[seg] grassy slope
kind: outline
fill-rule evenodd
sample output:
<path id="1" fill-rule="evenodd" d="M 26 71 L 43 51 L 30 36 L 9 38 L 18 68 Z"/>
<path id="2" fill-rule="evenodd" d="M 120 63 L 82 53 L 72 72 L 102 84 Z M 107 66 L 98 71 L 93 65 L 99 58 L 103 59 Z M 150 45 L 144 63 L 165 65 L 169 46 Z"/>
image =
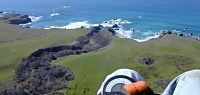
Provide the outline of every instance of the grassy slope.
<path id="1" fill-rule="evenodd" d="M 18 26 L 10 25 L 2 23 L 0 23 L 0 81 L 7 80 L 11 78 L 8 78 L 14 74 L 14 70 L 20 62 L 22 58 L 26 56 L 36 50 L 40 48 L 44 48 L 46 47 L 60 45 L 64 44 L 68 44 L 72 42 L 78 37 L 88 32 L 91 29 L 71 30 L 55 30 L 57 29 L 48 30 L 30 29 L 22 28 Z"/>
<path id="2" fill-rule="evenodd" d="M 69 87 L 73 89 L 76 84 L 79 83 L 76 94 L 81 93 L 82 95 L 84 88 L 88 88 L 86 95 L 95 95 L 101 84 L 101 83 L 107 75 L 120 68 L 128 68 L 133 69 L 140 73 L 146 80 L 151 87 L 158 93 L 164 90 L 154 85 L 154 82 L 161 80 L 171 79 L 183 72 L 192 69 L 200 69 L 200 50 L 200 43 L 192 39 L 173 36 L 169 36 L 162 39 L 153 40 L 148 42 L 142 43 L 138 43 L 134 41 L 127 39 L 121 39 L 117 37 L 113 37 L 114 44 L 107 47 L 98 51 L 85 54 L 60 58 L 51 64 L 58 64 L 63 65 L 70 68 L 74 72 L 76 76 L 76 80 L 71 83 Z M 13 74 L 16 67 L 20 62 L 21 58 L 40 48 L 70 43 L 77 37 L 84 34 L 89 31 L 88 29 L 74 30 L 45 30 L 31 29 L 21 28 L 17 26 L 0 23 L 0 81 L 5 80 L 9 82 L 9 77 Z M 138 58 L 145 55 L 149 55 L 155 59 L 155 64 L 149 66 L 143 65 L 138 64 Z M 74 93 L 74 90 L 69 90 L 68 93 Z M 67 90 L 61 90 L 66 93 Z"/>
<path id="3" fill-rule="evenodd" d="M 134 41 L 127 39 L 121 39 L 117 37 L 113 37 L 114 44 L 106 48 L 102 49 L 97 52 L 93 52 L 86 54 L 71 56 L 60 58 L 51 64 L 58 64 L 63 65 L 70 68 L 75 73 L 76 79 L 70 85 L 71 90 L 62 90 L 62 92 L 72 95 L 73 93 L 77 93 L 74 95 L 83 95 L 84 88 L 88 90 L 85 95 L 95 95 L 101 84 L 106 76 L 116 70 L 120 68 L 127 68 L 135 70 L 141 74 L 146 80 L 150 87 L 154 89 L 155 92 L 161 92 L 164 90 L 153 83 L 160 80 L 166 80 L 175 78 L 178 75 L 185 71 L 193 69 L 200 69 L 200 43 L 193 39 L 174 36 L 166 36 L 165 38 L 153 40 L 148 42 L 142 43 L 138 43 Z M 138 58 L 145 55 L 149 55 L 155 59 L 155 64 L 149 66 L 145 65 L 138 64 Z M 79 85 L 77 88 L 76 92 L 74 92 L 74 88 L 78 83 Z"/>

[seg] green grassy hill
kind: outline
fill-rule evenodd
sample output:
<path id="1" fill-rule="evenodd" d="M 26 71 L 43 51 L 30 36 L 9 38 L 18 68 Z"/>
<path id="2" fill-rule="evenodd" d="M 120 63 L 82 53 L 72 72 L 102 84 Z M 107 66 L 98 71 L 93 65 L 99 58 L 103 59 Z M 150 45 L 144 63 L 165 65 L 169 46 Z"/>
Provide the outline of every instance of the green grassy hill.
<path id="1" fill-rule="evenodd" d="M 52 46 L 56 46 L 66 44 L 72 43 L 76 38 L 80 36 L 85 34 L 90 31 L 90 29 L 86 29 L 68 30 L 64 30 L 54 29 L 50 30 L 36 29 L 20 28 L 22 27 L 15 25 L 11 25 L 3 23 L 0 23 L 0 81 L 6 81 L 6 83 L 11 83 L 12 77 L 12 76 L 14 73 L 15 68 L 17 67 L 23 57 L 25 57 L 34 51 L 38 50 L 39 48 L 43 48 Z"/>
<path id="2" fill-rule="evenodd" d="M 132 69 L 140 73 L 145 79 L 150 86 L 155 92 L 160 93 L 165 89 L 160 85 L 167 85 L 169 81 L 174 78 L 178 75 L 186 71 L 193 69 L 200 69 L 200 43 L 193 39 L 174 36 L 166 36 L 165 38 L 153 40 L 144 43 L 140 43 L 127 39 L 121 39 L 117 37 L 113 37 L 113 41 L 114 43 L 107 47 L 96 52 L 93 52 L 86 54 L 71 56 L 64 57 L 57 60 L 51 64 L 57 64 L 65 66 L 70 68 L 74 72 L 76 77 L 75 81 L 71 83 L 68 89 L 60 91 L 71 95 L 75 94 L 76 95 L 83 95 L 84 91 L 86 95 L 95 95 L 98 89 L 100 88 L 101 84 L 107 75 L 118 69 L 123 68 L 127 68 Z M 155 63 L 151 65 L 142 65 L 137 62 L 139 58 L 147 55 L 155 59 Z M 78 85 L 75 92 L 74 90 L 76 85 Z"/>
<path id="3" fill-rule="evenodd" d="M 140 73 L 145 79 L 150 86 L 156 92 L 162 92 L 164 87 L 161 86 L 166 85 L 169 81 L 178 75 L 186 71 L 194 69 L 200 69 L 200 43 L 194 39 L 175 36 L 171 36 L 167 36 L 161 39 L 157 39 L 142 43 L 139 43 L 129 39 L 123 39 L 116 37 L 112 37 L 112 43 L 108 46 L 95 52 L 92 52 L 85 54 L 69 56 L 60 58 L 52 62 L 52 64 L 57 64 L 65 66 L 71 69 L 74 73 L 76 79 L 70 84 L 68 89 L 61 90 L 61 92 L 65 93 L 68 95 L 84 95 L 95 95 L 101 84 L 107 75 L 118 69 L 123 68 L 127 68 L 132 69 Z M 20 62 L 21 59 L 36 50 L 41 48 L 60 45 L 72 43 L 76 38 L 90 31 L 90 29 L 63 30 L 54 29 L 50 30 L 34 29 L 22 28 L 19 26 L 11 25 L 0 23 L 0 81 L 6 82 L 7 84 L 12 83 L 11 78 L 14 73 L 15 69 Z M 149 56 L 155 60 L 154 64 L 150 65 L 143 65 L 138 62 L 139 58 L 144 56 Z"/>

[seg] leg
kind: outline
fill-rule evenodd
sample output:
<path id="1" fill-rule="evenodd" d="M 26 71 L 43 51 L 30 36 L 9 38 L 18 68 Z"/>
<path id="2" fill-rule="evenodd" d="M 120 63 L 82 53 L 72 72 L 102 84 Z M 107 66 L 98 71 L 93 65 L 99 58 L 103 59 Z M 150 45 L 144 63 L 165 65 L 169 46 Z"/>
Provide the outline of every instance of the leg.
<path id="1" fill-rule="evenodd" d="M 161 95 L 200 95 L 200 70 L 193 70 L 186 72 L 180 75 L 173 80 L 172 81 L 165 90 L 163 94 Z"/>

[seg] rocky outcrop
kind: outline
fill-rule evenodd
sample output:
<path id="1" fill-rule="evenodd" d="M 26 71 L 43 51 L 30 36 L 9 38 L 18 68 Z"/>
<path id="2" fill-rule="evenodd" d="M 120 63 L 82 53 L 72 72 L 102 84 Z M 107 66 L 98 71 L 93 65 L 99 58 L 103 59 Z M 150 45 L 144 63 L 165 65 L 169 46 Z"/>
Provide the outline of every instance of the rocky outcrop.
<path id="1" fill-rule="evenodd" d="M 141 64 L 143 64 L 150 65 L 154 63 L 154 59 L 148 56 L 144 56 L 144 57 L 139 58 L 138 62 Z"/>
<path id="2" fill-rule="evenodd" d="M 117 24 L 116 24 L 111 27 L 112 28 L 119 28 L 121 27 Z"/>
<path id="3" fill-rule="evenodd" d="M 110 28 L 107 30 L 113 34 L 111 35 L 116 35 L 116 31 L 114 29 Z"/>
<path id="4" fill-rule="evenodd" d="M 8 23 L 13 24 L 23 24 L 31 22 L 31 19 L 26 15 L 22 15 L 24 16 L 20 16 L 16 18 L 14 18 L 9 20 Z"/>
<path id="5" fill-rule="evenodd" d="M 171 32 L 173 31 L 167 30 L 162 30 L 161 32 L 160 30 L 159 37 L 160 38 L 161 38 L 168 34 L 170 35 L 171 34 L 175 34 Z"/>
<path id="6" fill-rule="evenodd" d="M 179 36 L 184 36 L 184 34 L 180 33 Z"/>
<path id="7" fill-rule="evenodd" d="M 0 19 L 5 21 L 6 23 L 13 24 L 18 24 L 16 25 L 20 24 L 23 24 L 32 22 L 30 18 L 29 19 L 28 15 L 14 14 L 3 14 L 2 18 L 1 16 Z"/>
<path id="8" fill-rule="evenodd" d="M 62 67 L 64 66 L 55 65 L 51 65 L 50 62 L 57 59 L 57 58 L 65 56 L 74 55 L 85 53 L 92 51 L 95 51 L 99 49 L 108 45 L 111 41 L 110 33 L 106 30 L 103 28 L 99 26 L 100 27 L 94 27 L 92 31 L 85 35 L 78 38 L 77 37 L 76 43 L 75 43 L 71 45 L 65 45 L 53 47 L 39 49 L 28 56 L 22 60 L 22 62 L 17 68 L 15 72 L 15 78 L 16 84 L 11 90 L 9 89 L 3 92 L 7 94 L 13 93 L 17 94 L 24 93 L 24 95 L 28 94 L 35 95 L 42 94 L 46 94 L 50 92 L 66 88 L 69 82 L 74 80 L 75 77 L 72 71 L 68 68 Z M 13 90 L 15 89 L 21 89 L 19 90 Z"/>
<path id="9" fill-rule="evenodd" d="M 200 41 L 200 36 L 195 36 L 191 33 L 186 33 L 186 31 L 190 30 L 188 28 L 184 28 L 184 29 L 180 31 L 175 30 L 171 31 L 169 30 L 165 30 L 159 31 L 161 32 L 157 34 L 159 34 L 159 38 L 161 38 L 165 36 L 166 35 L 176 35 L 182 37 L 189 37 L 194 38 L 198 41 Z"/>

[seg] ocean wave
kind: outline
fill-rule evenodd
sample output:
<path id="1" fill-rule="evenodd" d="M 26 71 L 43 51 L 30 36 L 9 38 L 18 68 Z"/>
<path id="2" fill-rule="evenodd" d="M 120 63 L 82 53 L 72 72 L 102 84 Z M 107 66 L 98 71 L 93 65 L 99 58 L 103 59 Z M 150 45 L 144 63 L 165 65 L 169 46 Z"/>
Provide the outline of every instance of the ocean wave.
<path id="1" fill-rule="evenodd" d="M 45 29 L 57 28 L 62 29 L 70 29 L 85 28 L 89 28 L 101 25 L 104 27 L 112 27 L 114 25 L 119 25 L 119 26 L 121 29 L 124 24 L 128 24 L 132 23 L 126 20 L 118 19 L 113 19 L 111 20 L 102 22 L 104 23 L 98 24 L 92 24 L 88 22 L 90 21 L 85 21 L 71 22 L 69 24 L 65 26 L 52 26 L 44 28 Z"/>
<path id="2" fill-rule="evenodd" d="M 123 27 L 123 25 L 128 24 L 129 24 L 133 23 L 127 20 L 117 19 L 111 19 L 113 20 L 105 21 L 104 22 L 99 25 L 101 25 L 105 27 L 109 27 L 114 29 L 115 33 L 116 31 L 117 36 L 119 36 L 121 38 L 130 38 L 131 40 L 132 36 L 132 35 L 134 31 L 133 29 L 127 30 L 126 31 Z M 117 28 L 113 28 L 113 26 L 115 25 L 119 26 Z"/>
<path id="3" fill-rule="evenodd" d="M 147 37 L 142 39 L 141 37 L 141 39 L 137 39 L 133 37 L 134 33 L 136 32 L 140 32 L 140 30 L 136 30 L 132 29 L 128 30 L 123 29 L 123 28 L 124 27 L 120 28 L 114 31 L 116 32 L 118 37 L 123 38 L 128 38 L 134 40 L 138 42 L 144 42 L 148 41 L 152 39 L 155 39 L 160 37 L 160 34 L 158 33 L 154 33 L 150 31 L 146 32 L 143 33 L 143 36 L 147 36 Z"/>
<path id="4" fill-rule="evenodd" d="M 39 17 L 33 16 L 29 16 L 29 18 L 30 18 L 32 22 L 37 22 L 43 18 L 43 16 L 37 16 Z"/>
<path id="5" fill-rule="evenodd" d="M 114 29 L 114 32 L 115 30 L 117 36 L 121 38 L 128 38 L 134 40 L 138 42 L 143 42 L 148 41 L 152 39 L 158 38 L 160 37 L 158 33 L 154 35 L 155 34 L 151 31 L 150 31 L 143 33 L 144 36 L 148 36 L 147 38 L 143 39 L 136 39 L 133 37 L 134 33 L 134 32 L 138 32 L 140 30 L 136 30 L 132 29 L 128 30 L 124 29 L 123 25 L 128 24 L 129 24 L 133 23 L 126 20 L 118 19 L 113 19 L 111 20 L 105 21 L 99 24 L 92 24 L 88 22 L 90 21 L 86 21 L 70 22 L 68 25 L 64 26 L 52 26 L 44 28 L 45 29 L 72 29 L 85 28 L 89 28 L 101 25 L 101 26 L 106 27 L 108 27 Z M 117 25 L 118 27 L 116 28 L 112 26 Z"/>
<path id="6" fill-rule="evenodd" d="M 71 6 L 64 5 L 66 6 L 59 7 L 52 9 L 52 12 L 54 12 L 61 9 L 66 9 L 70 7 Z"/>
<path id="7" fill-rule="evenodd" d="M 134 39 L 134 38 L 132 39 L 138 42 L 145 42 L 150 40 L 153 39 L 159 38 L 160 36 L 157 32 L 155 35 L 147 37 L 143 39 Z"/>
<path id="8" fill-rule="evenodd" d="M 116 35 L 119 36 L 121 38 L 127 38 L 132 39 L 133 30 L 125 30 L 122 28 L 118 30 L 116 30 L 114 31 L 118 34 Z"/>
<path id="9" fill-rule="evenodd" d="M 52 26 L 44 28 L 45 29 L 50 29 L 54 28 L 63 29 L 71 29 L 84 28 L 90 28 L 96 26 L 98 26 L 98 24 L 91 24 L 87 21 L 81 21 L 77 22 L 70 22 L 68 25 L 64 26 L 59 27 L 61 26 Z"/>
<path id="10" fill-rule="evenodd" d="M 69 8 L 71 6 L 63 6 L 63 8 Z"/>
<path id="11" fill-rule="evenodd" d="M 139 19 L 143 18 L 141 17 L 143 16 L 138 16 Z"/>
<path id="12" fill-rule="evenodd" d="M 103 25 L 105 27 L 111 27 L 116 24 L 116 25 L 120 26 L 117 28 L 113 28 L 117 35 L 118 36 L 121 38 L 128 38 L 134 40 L 138 42 L 143 42 L 148 41 L 152 39 L 155 39 L 160 37 L 159 33 L 155 33 L 151 31 L 144 32 L 143 35 L 144 36 L 149 36 L 143 39 L 137 39 L 133 37 L 135 31 L 136 32 L 140 32 L 140 30 L 137 30 L 133 29 L 127 30 L 123 28 L 123 25 L 128 24 L 129 24 L 133 23 L 126 20 L 118 19 L 111 19 L 113 20 L 106 21 L 99 25 Z"/>
<path id="13" fill-rule="evenodd" d="M 61 14 L 58 13 L 54 13 L 50 14 L 51 18 L 53 16 L 57 16 Z"/>
<path id="14" fill-rule="evenodd" d="M 105 21 L 104 22 L 99 25 L 101 25 L 105 27 L 111 27 L 116 24 L 116 25 L 123 26 L 125 24 L 129 24 L 133 23 L 126 20 L 118 19 L 111 19 L 113 20 Z"/>
<path id="15" fill-rule="evenodd" d="M 45 29 L 72 29 L 85 28 L 89 28 L 101 25 L 104 27 L 114 27 L 112 26 L 117 25 L 120 27 L 116 29 L 114 29 L 118 37 L 119 36 L 121 38 L 131 38 L 132 36 L 133 31 L 132 29 L 130 30 L 125 30 L 123 27 L 123 25 L 133 23 L 126 20 L 118 19 L 113 19 L 111 20 L 105 21 L 100 24 L 92 24 L 88 22 L 90 21 L 86 21 L 70 22 L 68 25 L 64 26 L 52 26 L 44 28 Z"/>
<path id="16" fill-rule="evenodd" d="M 6 14 L 7 12 L 0 11 L 0 14 Z"/>
<path id="17" fill-rule="evenodd" d="M 43 16 L 37 16 L 39 17 L 33 16 L 29 16 L 29 18 L 30 18 L 32 22 L 24 24 L 19 24 L 22 26 L 26 26 L 31 25 L 31 24 L 39 21 L 39 20 L 43 18 Z"/>

